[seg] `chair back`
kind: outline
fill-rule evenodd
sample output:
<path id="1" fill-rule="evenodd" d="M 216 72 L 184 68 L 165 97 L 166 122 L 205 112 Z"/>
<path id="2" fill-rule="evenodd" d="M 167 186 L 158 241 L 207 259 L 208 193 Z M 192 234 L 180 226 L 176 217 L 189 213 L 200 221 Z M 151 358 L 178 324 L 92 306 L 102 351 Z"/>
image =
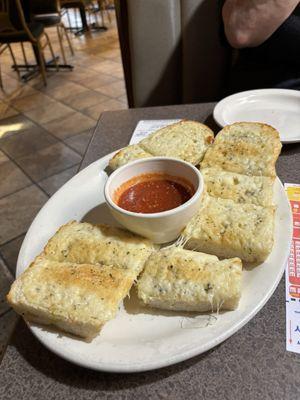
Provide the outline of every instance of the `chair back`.
<path id="1" fill-rule="evenodd" d="M 22 4 L 20 0 L 0 0 L 0 33 L 2 37 L 0 41 L 5 42 L 5 34 L 9 34 L 19 32 L 25 32 L 27 35 L 29 40 L 35 42 L 36 40 L 31 33 L 27 25 L 26 20 L 23 9 L 23 6 L 25 11 L 28 19 L 29 17 L 29 0 L 22 0 Z"/>
<path id="2" fill-rule="evenodd" d="M 0 33 L 6 32 L 10 32 L 15 31 L 14 25 L 12 23 L 10 19 L 10 13 L 9 15 L 10 5 L 10 1 L 8 0 L 0 0 Z"/>
<path id="3" fill-rule="evenodd" d="M 8 12 L 9 4 L 9 0 L 0 0 L 0 12 L 2 13 L 6 13 Z"/>
<path id="4" fill-rule="evenodd" d="M 52 14 L 56 14 L 60 12 L 60 5 L 59 0 L 30 0 L 30 13 L 36 15 Z"/>

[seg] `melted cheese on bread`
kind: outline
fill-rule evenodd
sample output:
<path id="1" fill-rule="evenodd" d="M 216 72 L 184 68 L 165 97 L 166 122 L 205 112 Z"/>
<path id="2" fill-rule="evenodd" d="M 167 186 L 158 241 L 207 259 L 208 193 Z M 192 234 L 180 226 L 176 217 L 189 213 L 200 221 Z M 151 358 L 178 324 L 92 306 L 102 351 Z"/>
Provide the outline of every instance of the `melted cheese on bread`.
<path id="1" fill-rule="evenodd" d="M 222 169 L 210 167 L 211 168 L 202 168 L 201 171 L 204 179 L 206 190 L 210 196 L 234 200 L 236 203 L 249 203 L 262 206 L 273 206 L 273 188 L 274 178 L 262 176 L 250 176 L 224 171 Z"/>
<path id="2" fill-rule="evenodd" d="M 217 167 L 227 171 L 248 175 L 266 176 L 275 177 L 276 175 L 275 164 L 280 152 L 282 146 L 278 132 L 270 126 L 265 124 L 246 122 L 248 123 L 237 123 L 227 126 L 218 133 L 213 146 L 208 149 L 201 164 L 201 168 L 212 167 Z"/>
<path id="3" fill-rule="evenodd" d="M 146 151 L 150 153 L 154 156 L 165 156 L 178 158 L 196 165 L 201 161 L 207 149 L 214 139 L 213 132 L 206 125 L 193 121 L 186 121 L 184 120 L 177 123 L 170 125 L 151 134 L 140 142 L 139 145 Z"/>
<path id="4" fill-rule="evenodd" d="M 114 156 L 109 162 L 109 166 L 114 170 L 132 161 L 139 159 L 153 157 L 150 153 L 145 151 L 137 144 L 133 145 L 131 145 L 124 148 L 117 152 Z"/>
<path id="5" fill-rule="evenodd" d="M 196 165 L 201 161 L 207 149 L 214 140 L 214 133 L 205 125 L 195 121 L 183 120 L 179 122 L 160 129 L 154 132 L 137 144 L 128 146 L 116 153 L 109 163 L 111 168 L 115 169 L 131 161 L 142 158 L 147 158 L 153 156 L 165 156 L 177 158 L 184 160 Z"/>
<path id="6" fill-rule="evenodd" d="M 102 225 L 95 226 L 88 223 L 81 223 L 73 221 L 61 227 L 55 235 L 50 239 L 43 252 L 13 284 L 8 296 L 8 300 L 12 307 L 26 319 L 43 324 L 50 324 L 70 333 L 87 338 L 95 336 L 99 331 L 103 324 L 115 316 L 120 302 L 128 293 L 142 269 L 146 260 L 154 249 L 151 242 L 121 229 Z"/>
<path id="7" fill-rule="evenodd" d="M 155 247 L 149 240 L 140 237 L 122 229 L 105 225 L 94 225 L 87 223 L 80 223 L 74 221 L 62 226 L 57 232 L 49 241 L 44 250 L 45 256 L 49 259 L 61 262 L 68 261 L 66 262 L 80 263 L 114 265 L 126 269 L 134 270 L 137 274 L 143 269 L 144 263 Z"/>
<path id="8" fill-rule="evenodd" d="M 237 307 L 241 294 L 242 263 L 240 259 L 236 258 L 221 261 L 215 256 L 174 247 L 161 250 L 152 254 L 147 261 L 143 272 L 138 282 L 138 296 L 145 304 L 162 309 L 189 311 L 198 311 L 202 312 L 223 309 L 232 310 Z"/>
<path id="9" fill-rule="evenodd" d="M 7 298 L 12 307 L 27 320 L 43 324 L 56 326 L 64 331 L 89 339 L 95 336 L 99 331 L 104 323 L 113 318 L 117 312 L 120 301 L 127 295 L 136 277 L 131 271 L 116 267 L 103 265 L 78 264 L 48 260 L 43 256 L 39 256 L 30 266 L 13 284 Z"/>
<path id="10" fill-rule="evenodd" d="M 187 248 L 227 258 L 238 257 L 247 262 L 263 262 L 271 252 L 273 244 L 274 220 L 275 207 L 263 207 L 250 204 L 239 204 L 229 199 L 213 198 L 206 194 L 199 211 L 188 224 L 182 233 L 183 238 L 185 239 Z"/>

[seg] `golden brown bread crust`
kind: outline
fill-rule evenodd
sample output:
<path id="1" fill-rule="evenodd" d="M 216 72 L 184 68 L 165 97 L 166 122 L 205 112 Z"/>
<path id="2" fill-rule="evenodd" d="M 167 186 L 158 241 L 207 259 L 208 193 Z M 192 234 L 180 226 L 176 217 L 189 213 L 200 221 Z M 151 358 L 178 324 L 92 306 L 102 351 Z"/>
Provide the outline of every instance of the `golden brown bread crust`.
<path id="1" fill-rule="evenodd" d="M 227 171 L 248 175 L 268 176 L 272 177 L 276 176 L 275 164 L 281 151 L 281 144 L 279 134 L 274 128 L 266 124 L 246 122 L 241 122 L 227 126 L 219 132 L 215 139 L 214 144 L 207 151 L 201 164 L 201 168 L 210 167 L 217 167 Z"/>
<path id="2" fill-rule="evenodd" d="M 214 135 L 210 128 L 205 125 L 195 121 L 183 120 L 160 129 L 154 132 L 137 144 L 128 146 L 116 153 L 109 163 L 111 168 L 115 169 L 127 163 L 136 159 L 145 158 L 153 156 L 165 156 L 177 158 L 187 161 L 195 165 L 199 164 L 203 157 L 205 152 L 214 140 Z"/>
<path id="3" fill-rule="evenodd" d="M 28 320 L 56 326 L 66 331 L 88 339 L 96 335 L 104 323 L 115 316 L 120 302 L 128 293 L 136 276 L 130 271 L 110 266 L 82 264 L 64 263 L 48 260 L 43 255 L 37 257 L 30 266 L 13 284 L 7 299 L 13 308 Z"/>
<path id="4" fill-rule="evenodd" d="M 104 323 L 114 317 L 120 302 L 128 293 L 154 247 L 148 240 L 141 238 L 122 229 L 102 225 L 94 226 L 90 224 L 71 221 L 60 228 L 49 241 L 44 250 L 13 284 L 7 298 L 12 307 L 26 319 L 43 324 L 55 326 L 60 329 L 84 338 L 90 338 L 96 335 Z"/>
<path id="5" fill-rule="evenodd" d="M 109 164 L 110 168 L 114 170 L 128 163 L 128 162 L 144 158 L 154 157 L 150 153 L 145 151 L 137 144 L 133 145 L 127 146 L 126 147 L 120 150 L 110 159 Z"/>
<path id="6" fill-rule="evenodd" d="M 213 132 L 205 125 L 195 121 L 182 120 L 159 130 L 151 134 L 140 142 L 139 145 L 146 151 L 155 156 L 165 156 L 178 158 L 196 165 L 201 161 L 206 150 L 213 140 L 214 136 Z"/>
<path id="7" fill-rule="evenodd" d="M 67 224 L 63 225 L 49 241 L 45 247 L 44 252 L 47 258 L 62 262 L 67 261 L 77 263 L 82 263 L 114 265 L 126 269 L 132 269 L 139 273 L 142 269 L 145 261 L 156 247 L 149 241 L 123 229 L 102 224 L 94 225 L 87 223 L 79 223 L 73 220 Z"/>

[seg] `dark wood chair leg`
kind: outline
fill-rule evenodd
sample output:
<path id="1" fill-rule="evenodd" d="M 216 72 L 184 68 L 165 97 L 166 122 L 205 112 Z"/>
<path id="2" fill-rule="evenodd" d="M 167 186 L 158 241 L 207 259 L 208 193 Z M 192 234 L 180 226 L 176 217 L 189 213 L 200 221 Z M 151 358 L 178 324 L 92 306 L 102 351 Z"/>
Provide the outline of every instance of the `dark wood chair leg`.
<path id="1" fill-rule="evenodd" d="M 35 47 L 37 51 L 39 62 L 39 67 L 42 78 L 45 86 L 47 86 L 46 73 L 45 65 L 42 49 L 42 47 L 39 39 L 35 45 Z"/>

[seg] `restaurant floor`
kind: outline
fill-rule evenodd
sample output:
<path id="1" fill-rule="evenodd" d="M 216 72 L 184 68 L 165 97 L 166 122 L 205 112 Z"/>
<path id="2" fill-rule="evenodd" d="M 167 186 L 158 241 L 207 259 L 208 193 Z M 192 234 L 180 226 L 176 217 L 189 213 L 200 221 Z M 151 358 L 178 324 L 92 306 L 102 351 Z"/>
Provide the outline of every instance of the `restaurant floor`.
<path id="1" fill-rule="evenodd" d="M 25 84 L 19 82 L 16 74 L 11 68 L 12 61 L 7 50 L 0 58 L 4 91 L 0 91 L 0 270 L 8 268 L 7 272 L 14 274 L 17 255 L 25 233 L 37 212 L 54 192 L 75 174 L 77 170 L 99 116 L 103 111 L 127 108 L 127 104 L 114 11 L 111 9 L 112 23 L 105 21 L 108 28 L 105 32 L 96 31 L 80 36 L 70 34 L 74 48 L 75 54 L 72 58 L 66 42 L 65 47 L 69 63 L 75 66 L 73 71 L 63 70 L 46 74 L 48 85 L 44 88 L 40 75 Z M 60 53 L 55 29 L 47 29 L 56 54 Z M 23 64 L 20 44 L 15 44 L 13 48 L 18 61 Z M 25 47 L 28 55 L 32 53 L 29 45 Z M 46 58 L 50 58 L 49 53 Z"/>

